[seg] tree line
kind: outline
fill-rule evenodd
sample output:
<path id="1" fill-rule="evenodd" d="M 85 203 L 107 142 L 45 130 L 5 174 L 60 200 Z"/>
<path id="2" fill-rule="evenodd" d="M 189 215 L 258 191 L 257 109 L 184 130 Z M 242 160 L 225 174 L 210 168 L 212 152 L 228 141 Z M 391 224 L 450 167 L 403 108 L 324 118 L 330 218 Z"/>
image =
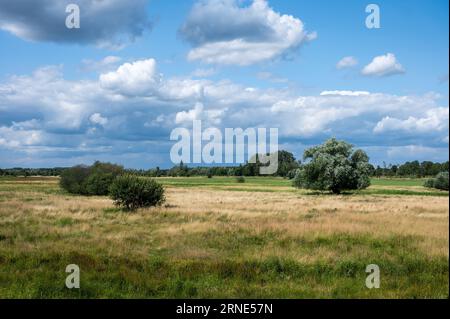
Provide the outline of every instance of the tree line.
<path id="1" fill-rule="evenodd" d="M 126 169 L 125 172 L 135 175 L 153 177 L 178 177 L 201 176 L 258 176 L 261 164 L 256 156 L 256 163 L 248 163 L 238 166 L 190 167 L 183 163 L 176 165 L 169 169 L 162 169 L 158 167 L 146 170 L 140 169 Z M 449 172 L 449 161 L 441 163 L 429 161 L 410 161 L 403 164 L 397 165 L 385 164 L 375 166 L 369 163 L 369 174 L 373 177 L 429 177 L 436 176 L 439 172 Z M 69 168 L 59 167 L 53 168 L 20 168 L 0 169 L 0 176 L 59 176 Z M 297 169 L 301 167 L 302 162 L 296 159 L 292 153 L 283 150 L 278 153 L 278 170 L 275 176 L 290 178 L 294 178 Z"/>

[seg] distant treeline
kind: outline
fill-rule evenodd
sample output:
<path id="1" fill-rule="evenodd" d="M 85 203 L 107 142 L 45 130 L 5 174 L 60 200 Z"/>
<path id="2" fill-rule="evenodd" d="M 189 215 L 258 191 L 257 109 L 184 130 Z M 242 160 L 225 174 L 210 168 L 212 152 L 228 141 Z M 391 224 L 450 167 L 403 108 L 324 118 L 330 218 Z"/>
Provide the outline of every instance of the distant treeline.
<path id="1" fill-rule="evenodd" d="M 127 169 L 126 172 L 135 175 L 153 177 L 178 177 L 201 176 L 258 176 L 261 164 L 256 156 L 255 163 L 247 163 L 243 165 L 228 167 L 221 166 L 213 167 L 189 167 L 185 164 L 181 163 L 169 169 L 161 169 L 158 167 L 147 170 L 143 170 Z M 371 166 L 371 176 L 378 177 L 427 177 L 436 176 L 439 172 L 449 172 L 449 162 L 439 163 L 428 161 L 413 161 L 398 165 L 393 165 Z M 40 168 L 36 169 L 22 168 L 0 169 L 0 176 L 59 176 L 67 168 L 58 167 L 54 168 Z M 278 158 L 278 170 L 276 176 L 291 178 L 295 177 L 296 171 L 301 165 L 301 161 L 296 160 L 292 153 L 285 151 L 279 151 Z"/>
<path id="2" fill-rule="evenodd" d="M 427 177 L 434 176 L 441 172 L 449 172 L 449 161 L 441 163 L 436 163 L 429 161 L 425 161 L 421 162 L 417 161 L 410 161 L 412 162 L 407 162 L 401 165 L 383 165 L 383 167 L 378 166 L 374 168 L 372 175 L 376 177 L 389 176 L 396 177 L 394 176 L 405 177 Z"/>
<path id="3" fill-rule="evenodd" d="M 60 167 L 57 167 L 53 168 L 18 168 L 0 169 L 0 176 L 25 176 L 23 177 L 32 176 L 60 176 L 63 171 L 67 169 L 68 168 Z"/>

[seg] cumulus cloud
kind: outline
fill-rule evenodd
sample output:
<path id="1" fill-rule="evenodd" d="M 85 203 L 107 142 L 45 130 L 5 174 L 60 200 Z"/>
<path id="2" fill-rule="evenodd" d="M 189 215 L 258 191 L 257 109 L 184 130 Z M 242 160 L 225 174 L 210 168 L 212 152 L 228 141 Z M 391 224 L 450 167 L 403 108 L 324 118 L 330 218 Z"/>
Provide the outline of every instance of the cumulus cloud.
<path id="1" fill-rule="evenodd" d="M 100 75 L 100 83 L 102 87 L 115 90 L 121 93 L 133 95 L 140 94 L 151 94 L 154 90 L 155 86 L 159 84 L 160 80 L 160 76 L 157 72 L 156 65 L 156 61 L 153 59 L 147 59 L 123 64 L 115 71 L 103 74 Z"/>
<path id="2" fill-rule="evenodd" d="M 201 119 L 207 125 L 222 128 L 275 127 L 279 129 L 281 143 L 300 141 L 312 144 L 321 142 L 330 136 L 344 138 L 355 144 L 362 144 L 386 149 L 394 145 L 424 145 L 428 147 L 448 147 L 448 126 L 443 122 L 448 121 L 448 109 L 439 105 L 440 97 L 434 93 L 420 96 L 396 95 L 362 91 L 332 90 L 313 95 L 299 95 L 293 91 L 283 89 L 248 87 L 227 80 L 219 81 L 175 77 L 165 78 L 157 72 L 156 60 L 148 59 L 124 64 L 110 75 L 91 80 L 68 80 L 64 78 L 63 69 L 59 66 L 41 68 L 29 75 L 13 76 L 0 83 L 0 155 L 15 152 L 16 163 L 30 152 L 35 152 L 31 158 L 58 157 L 53 163 L 65 163 L 61 157 L 69 158 L 76 163 L 86 158 L 121 161 L 127 159 L 127 165 L 132 165 L 132 157 L 145 159 L 151 154 L 159 158 L 156 165 L 167 164 L 171 144 L 169 140 L 170 132 L 176 126 L 188 126 L 193 119 Z M 138 82 L 137 77 L 145 84 L 142 88 Z"/>
<path id="3" fill-rule="evenodd" d="M 10 127 L 0 126 L 0 146 L 11 148 L 28 147 L 37 145 L 43 141 L 43 133 L 39 130 L 21 128 L 16 125 Z"/>
<path id="4" fill-rule="evenodd" d="M 379 93 L 372 93 L 361 91 L 331 91 L 323 93 L 319 96 L 303 96 L 293 99 L 278 101 L 271 106 L 271 122 L 279 121 L 281 126 L 281 132 L 287 135 L 308 137 L 325 133 L 329 135 L 337 134 L 341 125 L 349 138 L 353 134 L 364 136 L 369 141 L 372 137 L 373 129 L 381 119 L 388 117 L 398 117 L 410 114 L 418 118 L 427 109 L 430 119 L 424 119 L 422 125 L 426 125 L 428 121 L 432 121 L 437 117 L 441 117 L 445 122 L 445 108 L 437 108 L 437 95 L 428 95 L 421 97 L 392 95 Z M 442 127 L 437 125 L 428 125 L 428 133 L 438 135 L 442 134 Z M 423 137 L 417 131 L 415 135 L 419 139 Z M 385 143 L 388 139 L 378 142 Z M 377 132 L 381 129 L 377 128 Z"/>
<path id="5" fill-rule="evenodd" d="M 151 24 L 145 11 L 149 0 L 137 0 L 133 1 L 117 0 L 98 1 L 94 0 L 46 0 L 42 1 L 28 0 L 17 0 L 15 1 L 0 1 L 0 29 L 7 31 L 23 39 L 33 41 L 43 41 L 61 43 L 94 44 L 101 47 L 120 48 L 140 36 L 147 30 L 151 29 Z M 68 14 L 65 12 L 66 6 L 72 3 L 78 4 L 80 9 L 80 29 L 68 29 L 64 23 Z"/>
<path id="6" fill-rule="evenodd" d="M 194 108 L 194 109 L 187 111 L 178 112 L 176 115 L 175 122 L 177 124 L 188 122 L 192 122 L 192 121 L 200 119 L 201 114 L 203 111 L 203 106 L 201 103 L 197 103 Z"/>
<path id="7" fill-rule="evenodd" d="M 204 110 L 204 105 L 201 103 L 196 103 L 193 109 L 186 111 L 179 112 L 176 114 L 175 121 L 176 124 L 191 124 L 195 120 L 205 120 L 207 125 L 220 125 L 222 117 L 225 113 L 227 109 L 216 109 Z"/>
<path id="8" fill-rule="evenodd" d="M 397 60 L 395 55 L 391 53 L 386 53 L 388 54 L 375 57 L 369 64 L 365 66 L 361 72 L 363 75 L 370 76 L 375 76 L 379 77 L 388 76 L 396 74 L 400 74 L 405 73 L 405 70 L 401 64 Z"/>
<path id="9" fill-rule="evenodd" d="M 354 57 L 352 56 L 348 56 L 343 58 L 337 63 L 336 68 L 339 69 L 349 68 L 357 65 L 358 64 L 358 60 Z"/>
<path id="10" fill-rule="evenodd" d="M 188 59 L 192 61 L 197 60 L 213 64 L 248 65 L 272 59 L 284 55 L 297 48 L 302 44 L 316 38 L 316 33 L 309 33 L 305 31 L 303 22 L 299 19 L 289 15 L 283 15 L 270 8 L 266 0 L 255 0 L 247 7 L 240 6 L 240 2 L 236 0 L 210 0 L 196 3 L 190 13 L 186 21 L 180 29 L 180 35 L 194 47 L 188 54 Z"/>
<path id="11" fill-rule="evenodd" d="M 409 116 L 407 119 L 403 120 L 396 118 L 392 118 L 388 116 L 384 117 L 381 121 L 378 122 L 374 129 L 374 133 L 379 133 L 391 131 L 404 131 L 414 133 L 424 133 L 432 131 L 448 131 L 449 109 L 440 107 L 442 108 L 436 108 L 426 111 L 424 117 L 419 117 Z"/>

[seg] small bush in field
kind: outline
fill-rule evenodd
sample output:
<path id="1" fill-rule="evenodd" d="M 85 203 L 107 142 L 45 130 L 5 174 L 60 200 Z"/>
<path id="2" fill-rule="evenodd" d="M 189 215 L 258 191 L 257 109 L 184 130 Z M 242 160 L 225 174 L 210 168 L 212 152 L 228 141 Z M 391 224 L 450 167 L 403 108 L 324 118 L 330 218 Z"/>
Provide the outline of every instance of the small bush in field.
<path id="1" fill-rule="evenodd" d="M 162 185 L 152 179 L 146 178 L 142 178 L 130 175 L 123 175 L 115 178 L 109 189 L 110 193 L 110 197 L 114 200 L 115 204 L 127 210 L 135 210 L 142 207 L 148 207 L 161 205 L 165 200 L 164 189 Z"/>
<path id="2" fill-rule="evenodd" d="M 437 174 L 435 178 L 429 179 L 425 182 L 424 186 L 430 188 L 435 188 L 441 190 L 449 190 L 449 173 L 447 172 L 442 172 L 438 174 Z"/>
<path id="3" fill-rule="evenodd" d="M 236 182 L 239 183 L 245 183 L 245 178 L 243 176 L 239 176 L 236 178 Z"/>
<path id="4" fill-rule="evenodd" d="M 429 188 L 434 188 L 434 178 L 430 178 L 426 180 L 423 186 Z"/>

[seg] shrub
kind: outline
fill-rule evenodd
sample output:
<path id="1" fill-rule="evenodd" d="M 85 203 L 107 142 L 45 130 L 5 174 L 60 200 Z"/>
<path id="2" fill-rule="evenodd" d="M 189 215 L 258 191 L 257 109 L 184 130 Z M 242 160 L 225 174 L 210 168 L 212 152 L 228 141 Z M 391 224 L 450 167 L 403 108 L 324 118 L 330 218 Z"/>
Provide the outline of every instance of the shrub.
<path id="1" fill-rule="evenodd" d="M 148 207 L 160 205 L 165 201 L 164 189 L 162 185 L 152 179 L 146 178 L 142 178 L 130 175 L 123 175 L 115 178 L 109 189 L 110 193 L 110 197 L 114 200 L 115 204 L 128 210 L 135 210 L 142 207 Z"/>
<path id="2" fill-rule="evenodd" d="M 83 166 L 81 165 L 73 167 L 64 171 L 61 175 L 60 183 L 61 187 L 70 193 L 84 195 L 107 195 L 112 182 L 119 174 L 123 173 L 123 168 L 124 167 L 108 163 L 102 163 L 97 161 L 91 166 Z"/>
<path id="3" fill-rule="evenodd" d="M 87 179 L 90 173 L 90 168 L 87 166 L 79 165 L 68 169 L 62 172 L 60 178 L 60 186 L 65 190 L 70 193 L 75 194 L 87 195 L 86 183 L 86 179 Z"/>
<path id="4" fill-rule="evenodd" d="M 434 188 L 436 188 L 442 190 L 449 190 L 449 173 L 447 172 L 440 172 L 436 177 L 434 183 Z"/>
<path id="5" fill-rule="evenodd" d="M 370 185 L 370 168 L 369 159 L 365 152 L 361 150 L 353 151 L 353 146 L 343 141 L 339 141 L 333 138 L 323 144 L 306 150 L 304 154 L 304 160 L 311 160 L 302 166 L 297 173 L 293 183 L 294 187 L 317 190 L 328 191 L 338 194 L 345 190 L 364 189 Z"/>
<path id="6" fill-rule="evenodd" d="M 435 178 L 426 180 L 424 184 L 425 187 L 431 188 L 435 188 L 441 190 L 449 190 L 449 173 L 447 172 L 442 172 L 438 174 L 437 174 Z"/>
<path id="7" fill-rule="evenodd" d="M 299 171 L 299 169 L 297 168 L 295 169 L 293 169 L 288 172 L 286 176 L 287 178 L 291 180 L 294 179 Z"/>
<path id="8" fill-rule="evenodd" d="M 236 182 L 239 183 L 245 183 L 245 178 L 243 176 L 239 176 L 236 178 Z"/>
<path id="9" fill-rule="evenodd" d="M 423 186 L 429 188 L 434 188 L 434 178 L 430 178 L 425 181 Z"/>

